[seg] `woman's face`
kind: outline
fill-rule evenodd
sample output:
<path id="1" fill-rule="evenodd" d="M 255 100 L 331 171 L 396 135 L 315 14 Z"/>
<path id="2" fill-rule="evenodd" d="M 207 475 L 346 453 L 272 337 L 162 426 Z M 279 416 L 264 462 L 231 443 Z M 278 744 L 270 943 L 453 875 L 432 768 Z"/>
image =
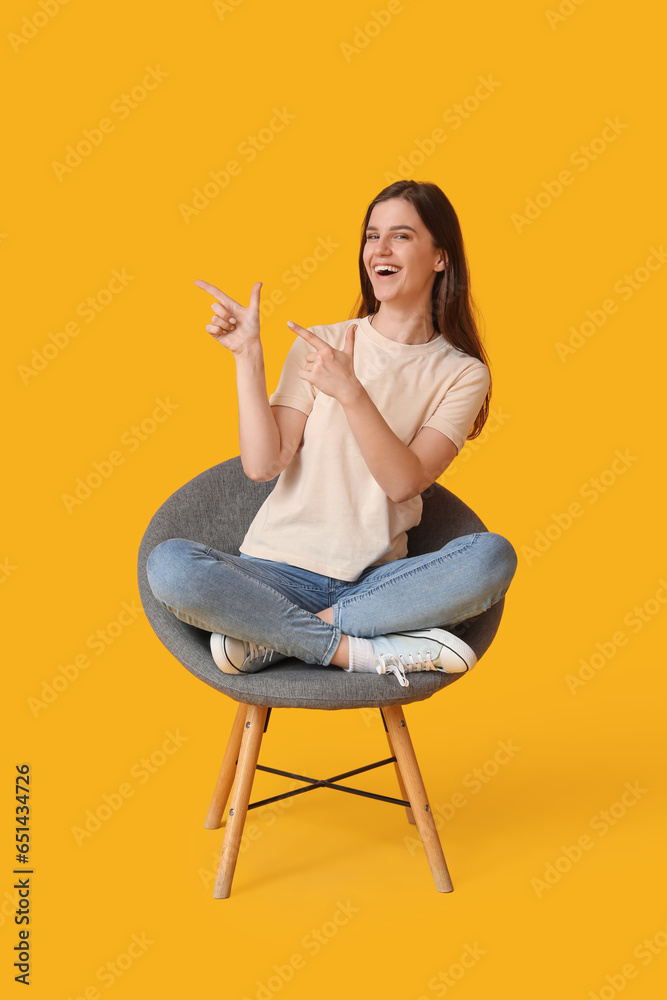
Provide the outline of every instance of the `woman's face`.
<path id="1" fill-rule="evenodd" d="M 408 307 L 430 302 L 433 283 L 437 272 L 444 270 L 444 262 L 441 251 L 433 246 L 431 235 L 414 206 L 404 199 L 393 198 L 374 205 L 367 228 L 363 259 L 366 270 L 372 283 L 376 298 L 380 301 Z M 377 271 L 383 266 L 392 267 L 392 273 L 385 276 Z"/>

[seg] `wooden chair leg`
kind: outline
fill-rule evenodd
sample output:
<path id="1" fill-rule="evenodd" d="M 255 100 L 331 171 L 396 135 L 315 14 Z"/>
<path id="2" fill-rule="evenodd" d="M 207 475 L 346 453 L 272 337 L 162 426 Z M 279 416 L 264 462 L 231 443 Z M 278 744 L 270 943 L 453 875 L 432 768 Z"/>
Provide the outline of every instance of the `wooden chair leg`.
<path id="1" fill-rule="evenodd" d="M 235 777 L 230 797 L 228 816 L 214 891 L 213 898 L 229 898 L 249 802 L 252 786 L 268 710 L 266 706 L 248 705 L 244 723 Z"/>
<path id="2" fill-rule="evenodd" d="M 233 783 L 236 771 L 236 765 L 248 707 L 245 703 L 239 703 L 212 798 L 204 825 L 206 829 L 218 829 Z"/>
<path id="3" fill-rule="evenodd" d="M 411 803 L 418 832 L 422 841 L 437 890 L 443 892 L 451 892 L 453 888 L 446 862 L 426 793 L 402 709 L 400 705 L 383 708 L 390 739 L 407 792 L 407 798 Z"/>
<path id="4" fill-rule="evenodd" d="M 399 762 L 394 763 L 401 796 L 404 800 L 408 800 L 408 796 L 398 763 Z M 409 824 L 415 824 L 414 816 L 411 807 L 406 807 L 406 813 Z M 391 756 L 396 756 L 388 729 L 387 728 L 386 733 Z"/>

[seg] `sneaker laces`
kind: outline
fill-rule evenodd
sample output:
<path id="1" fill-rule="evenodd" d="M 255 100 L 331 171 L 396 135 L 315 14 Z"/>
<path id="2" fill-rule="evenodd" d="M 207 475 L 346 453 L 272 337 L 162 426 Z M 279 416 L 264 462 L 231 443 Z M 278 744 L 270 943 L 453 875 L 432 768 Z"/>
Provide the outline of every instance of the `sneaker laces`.
<path id="1" fill-rule="evenodd" d="M 249 641 L 248 643 L 250 654 L 250 660 L 254 660 L 262 656 L 262 662 L 266 662 L 268 657 L 269 663 L 276 651 L 266 646 Z"/>
<path id="2" fill-rule="evenodd" d="M 396 676 L 402 686 L 410 686 L 406 674 L 406 670 L 437 670 L 433 663 L 430 649 L 424 652 L 420 651 L 416 653 L 404 654 L 385 653 L 376 658 L 377 672 L 381 674 L 392 673 Z"/>

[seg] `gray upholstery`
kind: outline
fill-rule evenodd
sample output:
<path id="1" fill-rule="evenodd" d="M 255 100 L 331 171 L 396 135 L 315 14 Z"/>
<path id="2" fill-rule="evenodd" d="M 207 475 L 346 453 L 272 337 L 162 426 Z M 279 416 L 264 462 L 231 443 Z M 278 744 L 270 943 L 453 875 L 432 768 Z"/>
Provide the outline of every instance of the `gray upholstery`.
<path id="1" fill-rule="evenodd" d="M 209 648 L 210 633 L 180 621 L 154 598 L 146 577 L 146 563 L 149 553 L 159 542 L 172 537 L 187 538 L 236 555 L 250 523 L 277 480 L 262 483 L 249 480 L 243 470 L 239 455 L 202 472 L 171 495 L 153 516 L 141 541 L 138 560 L 138 579 L 142 603 L 149 622 L 164 645 L 184 667 L 201 680 L 239 702 L 264 706 L 333 709 L 389 706 L 423 700 L 464 675 L 429 672 L 410 673 L 408 687 L 400 686 L 395 676 L 346 672 L 338 667 L 307 664 L 291 657 L 250 676 L 225 675 L 214 665 Z M 460 535 L 488 530 L 474 512 L 444 487 L 434 483 L 423 495 L 422 523 L 408 532 L 408 556 L 435 550 Z M 494 607 L 450 629 L 466 639 L 480 658 L 494 639 L 505 603 L 503 598 Z"/>

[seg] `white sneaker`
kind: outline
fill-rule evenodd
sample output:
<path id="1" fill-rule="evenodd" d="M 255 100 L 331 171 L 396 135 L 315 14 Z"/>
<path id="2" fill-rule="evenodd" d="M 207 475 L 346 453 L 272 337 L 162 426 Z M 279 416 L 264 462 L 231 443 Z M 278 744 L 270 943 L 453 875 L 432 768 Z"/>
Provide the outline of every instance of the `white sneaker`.
<path id="1" fill-rule="evenodd" d="M 371 640 L 376 657 L 376 669 L 379 674 L 394 673 L 402 686 L 409 686 L 406 672 L 432 670 L 447 673 L 462 673 L 471 670 L 478 660 L 472 648 L 457 636 L 438 627 L 421 630 L 404 632 L 374 637 Z"/>
<path id="2" fill-rule="evenodd" d="M 214 661 L 221 671 L 228 674 L 254 673 L 287 657 L 286 655 L 262 645 L 242 640 L 223 634 L 211 633 L 210 640 L 210 648 Z"/>

